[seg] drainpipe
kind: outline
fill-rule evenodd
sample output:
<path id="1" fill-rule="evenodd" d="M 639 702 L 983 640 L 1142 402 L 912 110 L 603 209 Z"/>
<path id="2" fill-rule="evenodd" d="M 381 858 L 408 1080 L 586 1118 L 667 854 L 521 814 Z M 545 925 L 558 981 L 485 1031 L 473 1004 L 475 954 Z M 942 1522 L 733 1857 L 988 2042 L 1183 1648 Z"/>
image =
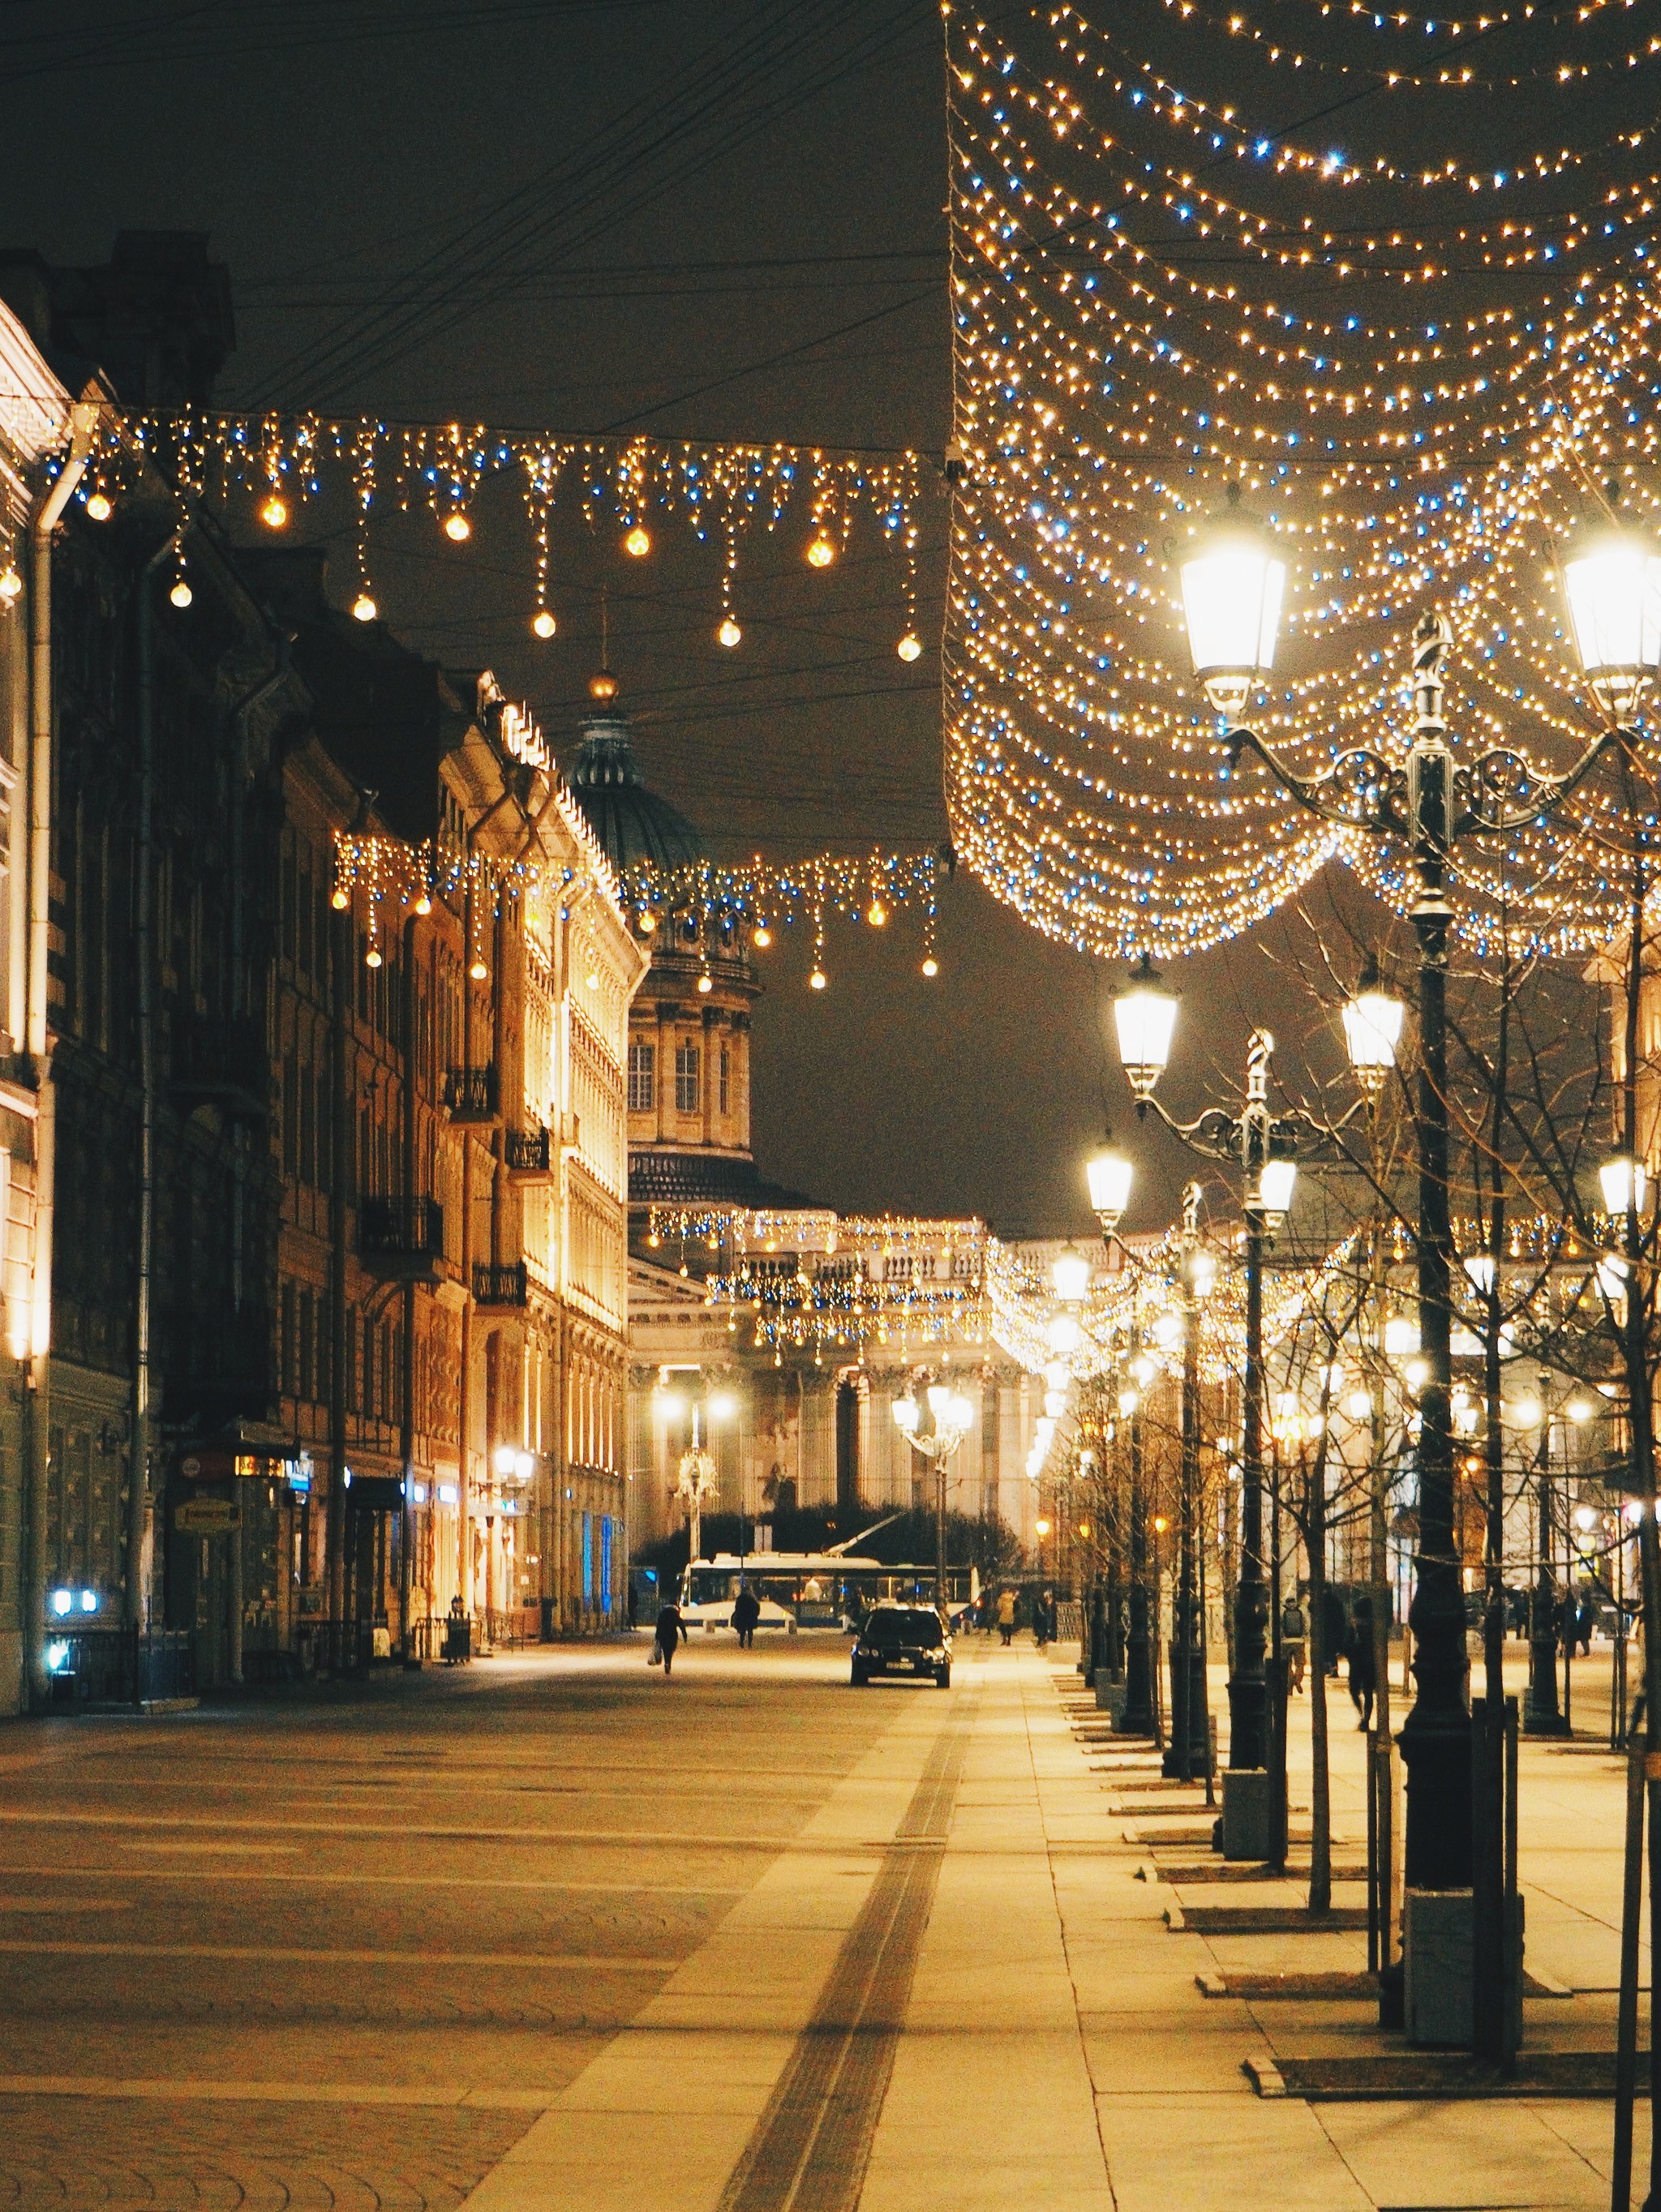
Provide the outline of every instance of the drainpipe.
<path id="1" fill-rule="evenodd" d="M 405 1668 L 420 1665 L 413 1649 L 411 1599 L 415 1536 L 415 1342 L 417 1306 L 417 1287 L 412 1280 L 403 1286 L 400 1389 L 400 1454 L 403 1469 L 403 1498 L 399 1527 L 399 1592 L 400 1658 Z M 418 1000 L 417 981 L 417 919 L 412 913 L 405 917 L 403 931 L 403 1188 L 407 1201 L 415 1193 L 417 1156 L 417 1122 L 418 1102 L 417 1051 Z"/>
<path id="2" fill-rule="evenodd" d="M 53 706 L 51 611 L 52 536 L 86 467 L 97 414 L 96 407 L 80 404 L 71 409 L 70 445 L 58 474 L 37 502 L 30 519 L 30 665 L 27 886 L 28 929 L 25 1042 L 37 1096 L 33 1249 L 32 1260 L 28 1366 L 24 1407 L 23 1457 L 27 1490 L 23 1598 L 24 1702 L 35 1705 L 44 1667 L 45 1593 L 47 1512 L 52 1273 L 55 1154 L 55 1107 L 47 1016 L 47 963 L 52 825 Z"/>
<path id="3" fill-rule="evenodd" d="M 142 1566 L 150 1493 L 151 1334 L 154 1210 L 154 1143 L 156 1096 L 153 980 L 154 952 L 154 886 L 153 875 L 155 741 L 153 580 L 179 544 L 176 532 L 163 541 L 141 569 L 137 585 L 138 734 L 139 790 L 135 869 L 134 949 L 136 1009 L 140 1083 L 139 1168 L 132 1441 L 128 1486 L 127 1560 L 123 1608 L 124 1625 L 136 1628 L 145 1624 L 149 1610 Z"/>

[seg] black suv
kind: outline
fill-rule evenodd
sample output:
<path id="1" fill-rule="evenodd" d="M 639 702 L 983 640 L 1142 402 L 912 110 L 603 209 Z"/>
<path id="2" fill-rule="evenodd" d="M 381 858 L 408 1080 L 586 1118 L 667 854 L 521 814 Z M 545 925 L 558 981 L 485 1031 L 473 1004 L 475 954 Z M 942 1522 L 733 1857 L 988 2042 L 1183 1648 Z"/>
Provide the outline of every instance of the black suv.
<path id="1" fill-rule="evenodd" d="M 865 1686 L 873 1675 L 893 1672 L 929 1676 L 940 1688 L 950 1687 L 952 1645 L 937 1612 L 930 1607 L 883 1601 L 873 1606 L 858 1632 L 852 1651 L 851 1681 L 855 1686 Z"/>

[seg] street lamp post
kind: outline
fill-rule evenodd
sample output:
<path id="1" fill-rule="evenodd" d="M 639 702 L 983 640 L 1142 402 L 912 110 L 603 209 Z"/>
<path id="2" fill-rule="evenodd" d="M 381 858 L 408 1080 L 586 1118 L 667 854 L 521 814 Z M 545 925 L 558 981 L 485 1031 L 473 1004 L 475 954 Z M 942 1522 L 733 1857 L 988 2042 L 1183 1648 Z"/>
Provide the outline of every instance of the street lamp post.
<path id="1" fill-rule="evenodd" d="M 1158 1371 L 1154 1361 L 1142 1348 L 1136 1325 L 1130 1331 L 1126 1383 L 1118 1395 L 1118 1413 L 1128 1424 L 1129 1475 L 1124 1710 L 1120 1726 L 1124 1735 L 1155 1736 L 1158 1729 L 1155 1695 L 1157 1624 L 1149 1583 L 1150 1544 L 1142 1452 L 1142 1406 L 1146 1390 Z M 1133 1164 L 1109 1138 L 1108 1144 L 1086 1164 L 1091 1207 L 1096 1212 L 1104 1247 L 1110 1250 L 1129 1200 L 1134 1178 Z M 1152 1010 L 1156 1044 L 1163 1018 L 1157 1006 Z M 1164 1048 L 1168 1050 L 1169 1031 L 1166 1026 Z"/>
<path id="2" fill-rule="evenodd" d="M 1463 1593 L 1454 1542 L 1454 1465 L 1450 1415 L 1452 1241 L 1450 1207 L 1445 994 L 1451 910 L 1445 889 L 1448 860 L 1461 836 L 1510 835 L 1549 813 L 1578 786 L 1610 744 L 1629 744 L 1638 696 L 1661 662 L 1661 559 L 1619 535 L 1584 548 L 1564 565 L 1576 649 L 1609 723 L 1563 776 L 1539 776 L 1516 751 L 1495 747 L 1463 766 L 1454 760 L 1444 714 L 1444 674 L 1452 635 L 1445 618 L 1427 612 L 1414 630 L 1415 718 L 1410 744 L 1398 764 L 1365 747 L 1342 751 L 1319 776 L 1298 776 L 1241 718 L 1251 692 L 1271 671 L 1287 571 L 1265 532 L 1234 509 L 1221 524 L 1199 532 L 1178 565 L 1193 665 L 1225 727 L 1225 774 L 1249 750 L 1294 800 L 1323 820 L 1407 848 L 1416 890 L 1410 915 L 1419 949 L 1419 1073 L 1415 1109 L 1419 1176 L 1417 1247 L 1421 1343 L 1427 1375 L 1421 1395 L 1419 1575 L 1411 1611 L 1417 1696 L 1399 1736 L 1409 1773 L 1405 1879 L 1415 1888 L 1468 1888 L 1472 1878 L 1471 1765 Z"/>
<path id="3" fill-rule="evenodd" d="M 1209 1277 L 1199 1237 L 1198 1211 L 1203 1187 L 1192 1181 L 1184 1188 L 1178 1267 L 1178 1296 L 1183 1329 L 1179 1411 L 1180 1447 L 1178 1555 L 1170 1652 L 1171 1686 L 1171 1733 L 1161 1765 L 1165 1777 L 1187 1781 L 1211 1771 L 1205 1631 L 1198 1572 L 1200 1493 L 1199 1320 L 1201 1298 Z"/>
<path id="4" fill-rule="evenodd" d="M 1242 1397 L 1240 1566 L 1236 1583 L 1232 1667 L 1229 1686 L 1231 1769 L 1262 1769 L 1268 1763 L 1268 1708 L 1265 1662 L 1269 1626 L 1262 1539 L 1262 1266 L 1265 1246 L 1290 1208 L 1297 1169 L 1291 1154 L 1292 1124 L 1271 1115 L 1267 1082 L 1275 1040 L 1267 1030 L 1255 1030 L 1249 1042 L 1244 1100 L 1238 1116 L 1211 1108 L 1189 1124 L 1177 1122 L 1154 1093 L 1169 1055 L 1177 1006 L 1145 959 L 1128 991 L 1114 1003 L 1122 1062 L 1135 1091 L 1139 1115 L 1151 1108 L 1187 1147 L 1213 1159 L 1238 1161 L 1243 1173 L 1245 1231 L 1246 1333 Z"/>
<path id="5" fill-rule="evenodd" d="M 932 1425 L 928 1430 L 922 1426 L 923 1410 L 910 1390 L 891 1407 L 893 1419 L 911 1446 L 934 1468 L 936 1496 L 936 1604 L 944 1614 L 947 1607 L 946 1500 L 946 1464 L 966 1437 L 974 1418 L 974 1408 L 967 1398 L 940 1383 L 928 1384 L 922 1394 Z"/>

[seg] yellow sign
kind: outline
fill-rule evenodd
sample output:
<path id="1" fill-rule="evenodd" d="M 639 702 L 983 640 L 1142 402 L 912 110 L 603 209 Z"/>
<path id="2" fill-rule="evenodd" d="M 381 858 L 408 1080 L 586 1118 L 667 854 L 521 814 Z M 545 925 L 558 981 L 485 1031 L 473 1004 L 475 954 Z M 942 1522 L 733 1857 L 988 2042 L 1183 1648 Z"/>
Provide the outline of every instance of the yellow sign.
<path id="1" fill-rule="evenodd" d="M 215 1498 L 196 1498 L 179 1503 L 173 1510 L 173 1527 L 178 1533 L 201 1535 L 224 1534 L 240 1527 L 240 1510 L 228 1500 Z"/>

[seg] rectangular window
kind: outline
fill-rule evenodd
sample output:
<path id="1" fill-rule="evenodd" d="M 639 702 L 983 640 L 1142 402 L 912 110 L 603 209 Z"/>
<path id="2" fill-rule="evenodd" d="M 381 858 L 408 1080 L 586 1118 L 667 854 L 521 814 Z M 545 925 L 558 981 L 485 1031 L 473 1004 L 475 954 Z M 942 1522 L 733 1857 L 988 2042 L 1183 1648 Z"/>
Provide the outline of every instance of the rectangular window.
<path id="1" fill-rule="evenodd" d="M 612 1555 L 614 1523 L 611 1516 L 601 1516 L 600 1527 L 601 1535 L 599 1595 L 600 1609 L 603 1614 L 610 1615 L 611 1609 Z"/>
<path id="2" fill-rule="evenodd" d="M 730 1113 L 730 1068 L 728 1048 L 723 1044 L 719 1050 L 718 1072 L 718 1092 L 719 1111 L 724 1117 Z"/>
<path id="3" fill-rule="evenodd" d="M 632 1113 L 650 1113 L 655 1110 L 655 1047 L 649 1043 L 630 1043 L 628 1051 L 627 1073 L 627 1109 Z"/>
<path id="4" fill-rule="evenodd" d="M 583 1598 L 585 1604 L 592 1604 L 593 1598 L 593 1583 L 594 1565 L 593 1516 L 586 1511 L 581 1516 L 581 1553 Z"/>
<path id="5" fill-rule="evenodd" d="M 675 1100 L 677 1111 L 683 1114 L 697 1114 L 701 1109 L 701 1082 L 700 1048 L 695 1045 L 677 1046 L 675 1056 Z"/>

